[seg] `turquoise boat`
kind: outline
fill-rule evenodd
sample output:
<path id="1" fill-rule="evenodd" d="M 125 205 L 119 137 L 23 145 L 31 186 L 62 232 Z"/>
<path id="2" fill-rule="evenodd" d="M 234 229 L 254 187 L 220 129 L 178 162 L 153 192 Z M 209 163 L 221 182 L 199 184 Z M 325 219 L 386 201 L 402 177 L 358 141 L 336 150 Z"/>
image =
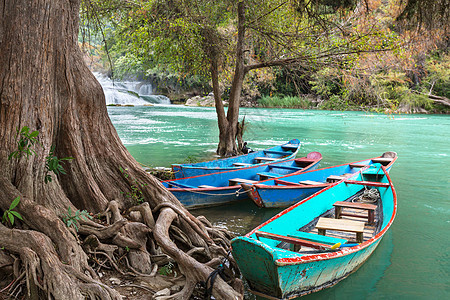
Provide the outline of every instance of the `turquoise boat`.
<path id="1" fill-rule="evenodd" d="M 243 155 L 210 161 L 188 164 L 172 164 L 172 170 L 174 173 L 176 179 L 187 177 L 191 177 L 219 172 L 229 171 L 256 165 L 263 165 L 269 163 L 289 160 L 295 157 L 301 145 L 300 141 L 297 139 L 293 139 L 286 143 L 264 150 L 262 150 Z"/>
<path id="2" fill-rule="evenodd" d="M 243 191 L 240 185 L 242 182 L 255 183 L 287 175 L 287 174 L 304 172 L 316 169 L 322 159 L 322 155 L 318 152 L 311 152 L 305 157 L 298 158 L 272 163 L 260 164 L 234 170 L 196 176 L 172 180 L 163 181 L 162 183 L 186 208 L 191 209 L 220 205 L 232 202 L 248 199 L 247 193 Z"/>
<path id="3" fill-rule="evenodd" d="M 382 163 L 388 172 L 397 158 L 397 153 L 389 151 L 382 154 L 381 156 L 359 161 L 308 171 L 300 173 L 294 173 L 257 183 L 241 183 L 242 187 L 257 206 L 265 208 L 288 207 L 330 185 L 334 182 L 341 180 L 357 172 L 362 168 L 374 163 Z"/>
<path id="4" fill-rule="evenodd" d="M 362 169 L 346 179 L 335 183 L 279 213 L 244 236 L 233 239 L 231 243 L 232 254 L 249 286 L 252 293 L 271 299 L 290 299 L 331 287 L 348 276 L 362 265 L 373 252 L 393 222 L 397 211 L 397 198 L 393 184 L 385 167 L 380 164 L 375 164 Z"/>

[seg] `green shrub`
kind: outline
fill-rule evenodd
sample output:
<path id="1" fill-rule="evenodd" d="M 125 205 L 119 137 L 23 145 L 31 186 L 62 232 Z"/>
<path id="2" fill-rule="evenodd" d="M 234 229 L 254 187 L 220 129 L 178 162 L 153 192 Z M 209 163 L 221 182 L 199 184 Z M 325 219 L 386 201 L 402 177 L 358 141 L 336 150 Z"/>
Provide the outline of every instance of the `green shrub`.
<path id="1" fill-rule="evenodd" d="M 311 102 L 305 98 L 303 98 L 292 96 L 286 96 L 282 97 L 276 95 L 271 97 L 269 96 L 264 96 L 258 101 L 260 107 L 283 108 L 300 108 L 305 109 L 310 107 L 311 106 Z"/>

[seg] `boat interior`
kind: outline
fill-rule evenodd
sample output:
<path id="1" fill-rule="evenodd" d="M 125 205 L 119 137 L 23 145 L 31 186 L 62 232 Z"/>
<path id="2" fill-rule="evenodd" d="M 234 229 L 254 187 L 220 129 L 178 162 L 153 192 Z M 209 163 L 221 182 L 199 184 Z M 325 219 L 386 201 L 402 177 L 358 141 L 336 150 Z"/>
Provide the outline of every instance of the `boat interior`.
<path id="1" fill-rule="evenodd" d="M 276 247 L 306 255 L 309 254 L 317 254 L 325 252 L 340 250 L 344 247 L 351 247 L 370 239 L 380 231 L 383 217 L 380 197 L 377 189 L 368 187 L 364 187 L 360 191 L 344 201 L 336 202 L 331 209 L 314 219 L 308 224 L 285 236 L 278 235 L 260 231 L 255 232 L 257 238 L 261 237 L 281 241 Z"/>

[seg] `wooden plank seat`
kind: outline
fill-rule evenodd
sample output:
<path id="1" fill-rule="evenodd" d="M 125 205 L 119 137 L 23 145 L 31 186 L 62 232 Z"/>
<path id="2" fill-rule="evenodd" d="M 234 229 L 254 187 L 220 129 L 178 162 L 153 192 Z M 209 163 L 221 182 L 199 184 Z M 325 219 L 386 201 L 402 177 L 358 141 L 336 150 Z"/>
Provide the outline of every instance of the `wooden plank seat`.
<path id="1" fill-rule="evenodd" d="M 354 184 L 367 186 L 374 187 L 382 187 L 386 188 L 390 186 L 388 183 L 379 182 L 363 181 L 350 180 L 346 180 L 345 183 L 348 184 Z"/>
<path id="2" fill-rule="evenodd" d="M 299 145 L 297 144 L 284 144 L 286 145 L 281 145 L 282 149 L 287 150 L 294 150 L 294 151 L 298 149 L 299 147 Z"/>
<path id="3" fill-rule="evenodd" d="M 199 185 L 198 188 L 217 188 L 215 186 L 205 185 Z"/>
<path id="4" fill-rule="evenodd" d="M 297 171 L 300 170 L 304 169 L 303 168 L 299 167 L 288 166 L 276 165 L 269 165 L 269 168 L 281 169 Z"/>
<path id="5" fill-rule="evenodd" d="M 232 178 L 234 179 L 229 179 L 229 186 L 233 186 L 238 184 L 243 183 L 253 184 L 257 182 L 257 181 L 245 179 L 237 178 Z"/>
<path id="6" fill-rule="evenodd" d="M 322 243 L 307 240 L 298 238 L 280 235 L 272 233 L 264 232 L 260 231 L 256 231 L 255 234 L 258 240 L 260 239 L 258 238 L 266 238 L 275 240 L 288 243 L 294 246 L 290 249 L 295 250 L 294 248 L 298 248 L 298 246 L 306 246 L 311 248 L 324 250 L 325 249 L 329 249 L 333 248 L 330 245 Z"/>
<path id="7" fill-rule="evenodd" d="M 340 231 L 347 232 L 352 232 L 356 233 L 356 240 L 359 244 L 363 242 L 363 235 L 365 223 L 363 222 L 349 220 L 341 219 L 333 219 L 329 218 L 321 217 L 316 225 L 319 235 L 326 235 L 326 230 Z"/>
<path id="8" fill-rule="evenodd" d="M 188 184 L 183 184 L 176 182 L 177 183 L 169 182 L 168 183 L 169 189 L 170 187 L 181 188 L 196 188 L 195 186 L 187 185 Z"/>
<path id="9" fill-rule="evenodd" d="M 379 163 L 385 166 L 389 164 L 389 163 L 393 161 L 394 158 L 384 157 L 379 157 L 381 158 L 376 158 L 372 159 L 372 163 Z"/>
<path id="10" fill-rule="evenodd" d="M 283 156 L 287 155 L 291 155 L 293 153 L 291 152 L 285 151 L 269 150 L 264 150 L 264 153 L 273 154 L 278 154 Z"/>
<path id="11" fill-rule="evenodd" d="M 335 207 L 335 218 L 338 219 L 342 216 L 349 216 L 354 217 L 367 218 L 369 224 L 374 224 L 375 222 L 375 211 L 377 207 L 377 205 L 366 203 L 362 203 L 345 201 L 338 201 L 333 204 Z M 350 213 L 342 212 L 343 208 L 348 208 L 359 209 L 368 211 L 368 215 L 366 216 L 355 214 Z"/>
<path id="12" fill-rule="evenodd" d="M 280 158 L 264 157 L 255 157 L 255 161 L 259 162 L 268 161 L 275 161 L 279 159 Z"/>
<path id="13" fill-rule="evenodd" d="M 339 181 L 345 178 L 344 176 L 336 175 L 331 175 L 329 176 L 328 176 L 326 180 L 328 182 L 332 182 L 330 183 L 334 182 Z"/>
<path id="14" fill-rule="evenodd" d="M 242 167 L 250 166 L 253 164 L 243 163 L 233 163 L 233 166 L 237 166 Z"/>
<path id="15" fill-rule="evenodd" d="M 369 166 L 366 164 L 361 164 L 355 163 L 353 164 L 349 164 L 349 167 L 352 168 L 361 168 Z"/>
<path id="16" fill-rule="evenodd" d="M 260 172 L 262 173 L 257 173 L 258 176 L 259 174 L 260 180 L 265 180 L 271 178 L 276 178 L 281 176 L 283 175 L 275 173 L 267 172 Z"/>
<path id="17" fill-rule="evenodd" d="M 277 179 L 274 180 L 275 185 L 282 184 L 280 185 L 293 186 L 300 186 L 300 184 L 296 183 L 283 180 Z"/>
<path id="18" fill-rule="evenodd" d="M 312 185 L 325 184 L 322 182 L 315 181 L 309 180 L 302 180 L 304 181 L 299 181 L 300 184 L 305 185 Z"/>
<path id="19" fill-rule="evenodd" d="M 331 237 L 322 235 L 318 235 L 318 234 L 300 231 L 295 231 L 290 233 L 286 236 L 297 238 L 314 242 L 316 242 L 333 246 L 339 243 L 342 245 L 347 243 L 346 239 Z M 294 251 L 297 251 L 296 252 L 300 250 L 301 245 L 295 245 L 294 247 Z"/>

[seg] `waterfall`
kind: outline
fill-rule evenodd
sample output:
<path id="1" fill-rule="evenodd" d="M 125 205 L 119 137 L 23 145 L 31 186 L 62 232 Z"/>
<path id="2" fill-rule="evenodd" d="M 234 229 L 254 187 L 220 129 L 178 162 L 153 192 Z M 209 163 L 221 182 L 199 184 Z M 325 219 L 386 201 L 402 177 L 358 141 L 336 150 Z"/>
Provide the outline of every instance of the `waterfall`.
<path id="1" fill-rule="evenodd" d="M 153 88 L 151 84 L 137 81 L 114 81 L 100 73 L 95 72 L 94 75 L 102 86 L 106 100 L 106 104 L 119 104 L 124 105 L 129 104 L 134 105 L 157 104 L 170 104 L 170 100 L 168 97 L 161 95 L 153 95 Z"/>

